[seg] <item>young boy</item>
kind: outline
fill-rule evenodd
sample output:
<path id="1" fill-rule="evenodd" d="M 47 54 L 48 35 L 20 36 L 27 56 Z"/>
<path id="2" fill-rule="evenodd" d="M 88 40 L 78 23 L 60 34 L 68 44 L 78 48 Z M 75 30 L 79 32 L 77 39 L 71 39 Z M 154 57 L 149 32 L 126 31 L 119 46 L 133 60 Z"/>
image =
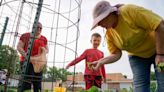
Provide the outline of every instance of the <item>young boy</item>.
<path id="1" fill-rule="evenodd" d="M 93 86 L 95 86 L 99 88 L 101 88 L 102 80 L 105 80 L 106 76 L 105 77 L 106 72 L 105 74 L 105 69 L 103 65 L 100 69 L 96 70 L 98 71 L 93 71 L 91 64 L 91 62 L 97 61 L 98 60 L 104 57 L 104 55 L 102 51 L 98 50 L 98 46 L 100 45 L 101 41 L 101 35 L 97 33 L 93 33 L 95 34 L 92 34 L 91 39 L 92 48 L 88 49 L 85 50 L 82 55 L 71 62 L 66 66 L 66 69 L 70 68 L 69 67 L 74 65 L 85 59 L 85 69 L 84 78 L 86 87 L 86 91 L 87 90 Z"/>

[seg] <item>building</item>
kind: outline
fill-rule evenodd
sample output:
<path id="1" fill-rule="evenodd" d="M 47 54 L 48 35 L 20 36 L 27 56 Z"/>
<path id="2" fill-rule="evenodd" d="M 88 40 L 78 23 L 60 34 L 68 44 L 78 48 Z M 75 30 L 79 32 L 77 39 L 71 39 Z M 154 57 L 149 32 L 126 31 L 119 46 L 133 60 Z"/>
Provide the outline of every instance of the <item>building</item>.
<path id="1" fill-rule="evenodd" d="M 111 90 L 108 92 L 120 92 L 121 89 L 125 89 L 129 90 L 130 88 L 131 87 L 132 87 L 133 80 L 131 79 L 127 79 L 123 74 L 119 73 L 110 73 L 106 74 L 106 83 L 102 85 L 102 89 L 105 90 Z M 73 85 L 73 75 L 68 75 L 67 77 L 67 81 L 65 82 L 63 82 L 62 87 L 64 87 L 68 90 L 71 90 L 73 86 L 74 87 L 76 87 L 73 89 L 77 90 L 80 90 L 85 89 L 85 84 L 83 80 L 84 80 L 83 74 L 81 73 L 77 73 L 74 78 L 75 78 L 75 85 Z M 42 84 L 43 82 L 42 86 L 44 90 L 50 90 L 55 87 L 58 87 L 59 83 L 62 83 L 59 81 L 51 83 L 53 82 L 47 82 L 43 81 Z M 14 79 L 9 79 L 9 86 L 16 87 L 18 86 L 18 80 L 15 80 L 20 77 L 16 76 L 13 76 Z"/>
<path id="2" fill-rule="evenodd" d="M 132 87 L 133 81 L 132 79 L 128 79 L 123 75 L 120 73 L 110 73 L 106 75 L 107 79 L 108 88 L 112 90 L 121 91 L 119 90 L 126 88 L 124 89 L 130 90 L 130 87 Z"/>
<path id="3" fill-rule="evenodd" d="M 102 89 L 106 90 L 109 89 L 114 91 L 112 92 L 116 92 L 122 90 L 120 89 L 125 89 L 129 90 L 130 88 L 131 87 L 132 87 L 133 80 L 131 79 L 127 79 L 123 74 L 119 73 L 108 73 L 106 76 L 106 85 L 102 85 Z M 83 80 L 84 80 L 83 74 L 81 73 L 79 73 L 75 75 L 75 84 L 76 82 L 75 86 L 79 86 L 85 88 L 85 84 Z M 67 81 L 68 79 L 67 83 L 72 83 L 73 77 L 74 76 L 71 75 L 67 76 Z"/>

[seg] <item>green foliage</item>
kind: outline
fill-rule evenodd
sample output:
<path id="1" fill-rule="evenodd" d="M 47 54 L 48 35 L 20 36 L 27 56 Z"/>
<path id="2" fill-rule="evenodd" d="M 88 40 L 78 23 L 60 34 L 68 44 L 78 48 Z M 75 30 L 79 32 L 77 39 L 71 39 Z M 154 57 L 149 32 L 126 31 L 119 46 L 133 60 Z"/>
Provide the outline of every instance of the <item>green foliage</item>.
<path id="1" fill-rule="evenodd" d="M 13 73 L 16 72 L 20 69 L 16 69 L 19 63 L 18 60 L 19 62 L 19 57 L 16 50 L 6 45 L 2 45 L 1 47 L 0 45 L 0 69 L 8 69 L 9 73 Z M 16 70 L 17 70 L 17 71 L 13 71 Z"/>
<path id="2" fill-rule="evenodd" d="M 13 89 L 9 89 L 9 90 L 6 91 L 8 92 L 15 92 L 17 91 Z"/>
<path id="3" fill-rule="evenodd" d="M 151 82 L 150 87 L 151 92 L 156 92 L 157 87 L 156 82 Z M 149 77 L 151 77 L 151 81 L 156 81 L 155 73 L 153 72 L 151 72 L 151 76 Z"/>
<path id="4" fill-rule="evenodd" d="M 96 86 L 92 86 L 91 88 L 86 91 L 88 92 L 100 92 L 98 88 Z"/>
<path id="5" fill-rule="evenodd" d="M 87 92 L 84 90 L 80 90 L 82 91 L 78 91 L 81 92 Z"/>
<path id="6" fill-rule="evenodd" d="M 156 82 L 151 82 L 150 89 L 151 92 L 156 92 L 157 87 Z M 119 92 L 133 92 L 133 88 L 131 86 L 129 90 L 128 90 L 125 88 L 121 89 L 121 91 Z M 109 90 L 108 92 L 110 92 Z"/>
<path id="7" fill-rule="evenodd" d="M 150 88 L 151 92 L 156 92 L 156 90 L 157 86 L 155 82 L 151 82 L 151 84 Z"/>
<path id="8" fill-rule="evenodd" d="M 121 89 L 121 92 L 129 92 L 126 88 L 122 88 L 124 89 Z"/>
<path id="9" fill-rule="evenodd" d="M 9 88 L 8 86 L 7 91 L 8 92 L 17 92 L 16 89 L 17 88 Z M 4 85 L 0 85 L 0 92 L 4 92 Z"/>
<path id="10" fill-rule="evenodd" d="M 73 74 L 67 71 L 67 70 L 62 68 L 58 69 L 55 67 L 51 67 L 49 68 L 47 69 L 49 70 L 45 70 L 48 72 L 45 72 L 46 77 L 47 75 L 46 81 L 51 81 L 62 80 L 63 82 L 67 80 L 67 75 Z"/>
<path id="11" fill-rule="evenodd" d="M 50 92 L 47 90 L 47 89 L 43 91 L 45 92 Z"/>
<path id="12" fill-rule="evenodd" d="M 23 92 L 33 92 L 30 90 L 26 90 Z"/>
<path id="13" fill-rule="evenodd" d="M 133 92 L 133 88 L 131 87 L 130 86 L 129 92 Z"/>
<path id="14" fill-rule="evenodd" d="M 152 80 L 156 80 L 155 73 L 153 72 L 151 72 L 150 79 Z"/>
<path id="15" fill-rule="evenodd" d="M 103 92 L 111 92 L 109 88 L 108 90 L 104 90 Z"/>
<path id="16" fill-rule="evenodd" d="M 129 90 L 125 88 L 123 88 L 119 91 L 122 92 L 133 92 L 133 88 L 132 90 L 131 86 Z"/>
<path id="17" fill-rule="evenodd" d="M 157 63 L 157 68 L 159 72 L 164 71 L 164 63 L 159 63 L 158 65 Z"/>

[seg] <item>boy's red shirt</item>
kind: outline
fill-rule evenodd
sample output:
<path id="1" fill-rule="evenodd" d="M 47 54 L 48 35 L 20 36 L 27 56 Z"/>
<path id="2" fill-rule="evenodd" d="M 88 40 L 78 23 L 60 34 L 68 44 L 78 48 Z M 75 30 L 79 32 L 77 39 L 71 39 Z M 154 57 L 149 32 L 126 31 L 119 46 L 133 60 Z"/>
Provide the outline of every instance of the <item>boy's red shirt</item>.
<path id="1" fill-rule="evenodd" d="M 34 56 L 38 54 L 40 46 L 41 47 L 45 47 L 47 45 L 47 41 L 46 37 L 45 37 L 41 35 L 42 36 L 38 39 L 35 39 L 33 45 L 32 49 L 31 56 Z M 26 53 L 28 48 L 28 43 L 30 39 L 30 33 L 27 33 L 23 34 L 20 38 L 20 39 L 24 44 L 25 42 L 24 48 L 23 48 Z M 24 58 L 21 54 L 20 59 L 20 61 L 23 62 L 25 58 L 25 56 Z"/>
<path id="2" fill-rule="evenodd" d="M 98 69 L 100 70 L 94 71 L 93 70 L 89 68 L 87 64 L 89 63 L 87 62 L 93 62 L 98 60 L 104 57 L 104 56 L 103 52 L 97 49 L 91 48 L 93 49 L 88 49 L 83 52 L 83 54 L 80 54 L 82 55 L 71 62 L 70 61 L 69 66 L 75 65 L 76 64 L 85 59 L 85 70 L 84 75 L 92 75 L 103 76 L 101 77 L 106 78 L 106 74 L 104 66 L 103 66 L 100 68 Z"/>

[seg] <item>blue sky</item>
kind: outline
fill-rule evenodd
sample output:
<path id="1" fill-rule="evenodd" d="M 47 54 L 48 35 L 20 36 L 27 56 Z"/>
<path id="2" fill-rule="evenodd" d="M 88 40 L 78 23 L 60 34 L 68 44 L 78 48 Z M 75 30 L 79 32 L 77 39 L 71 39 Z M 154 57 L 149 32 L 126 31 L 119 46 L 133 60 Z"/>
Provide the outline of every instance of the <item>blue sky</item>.
<path id="1" fill-rule="evenodd" d="M 78 15 L 79 11 L 77 7 L 81 0 L 59 0 L 48 0 L 44 0 L 44 7 L 42 8 L 42 12 L 40 17 L 40 21 L 43 25 L 43 30 L 42 34 L 48 38 L 50 46 L 49 44 L 48 62 L 47 66 L 55 66 L 61 68 L 65 67 L 67 63 L 75 58 L 75 53 L 59 45 L 55 45 L 55 43 L 51 43 L 56 41 L 58 43 L 65 45 L 65 41 L 70 42 L 76 39 L 77 34 L 77 30 L 76 26 L 74 26 L 67 28 L 62 28 L 72 24 L 70 21 L 68 24 L 68 21 L 60 15 L 58 17 L 58 14 L 51 11 L 58 11 L 59 9 L 59 4 L 60 6 L 60 10 L 59 12 L 63 14 L 65 17 L 69 18 L 72 22 L 76 22 L 78 19 Z M 79 25 L 79 37 L 78 41 L 77 50 L 78 55 L 82 54 L 85 49 L 90 48 L 91 48 L 90 37 L 92 33 L 97 32 L 101 34 L 103 38 L 100 46 L 99 49 L 103 51 L 106 57 L 107 56 L 111 53 L 108 52 L 104 37 L 105 31 L 103 31 L 103 29 L 99 27 L 92 31 L 90 31 L 92 24 L 92 12 L 93 8 L 97 2 L 102 0 L 82 0 L 81 9 L 81 13 Z M 18 17 L 17 13 L 19 12 L 20 2 L 16 0 L 14 2 L 10 3 L 7 4 L 9 5 L 4 5 L 0 7 L 0 28 L 2 31 L 5 18 L 7 15 L 9 18 L 9 24 L 7 28 L 7 32 L 11 34 L 6 34 L 4 40 L 3 44 L 7 44 L 11 46 L 16 47 L 16 43 L 15 45 L 14 42 L 18 43 L 19 35 L 18 37 L 17 36 L 15 41 L 13 41 L 15 35 L 10 32 L 15 32 L 17 23 L 14 21 L 18 21 Z M 164 5 L 163 7 L 164 1 L 162 0 L 107 0 L 110 1 L 111 5 L 120 4 L 134 4 L 139 5 L 151 10 L 164 18 Z M 32 24 L 33 23 L 36 9 L 37 6 L 33 4 L 25 3 L 24 6 L 23 11 L 22 18 L 19 25 L 18 32 L 20 34 L 24 33 L 25 32 L 31 32 Z M 106 65 L 106 72 L 109 73 L 122 73 L 132 79 L 132 75 L 127 56 L 127 53 L 123 51 L 123 55 L 121 59 L 115 63 Z M 76 72 L 83 72 L 85 67 L 84 62 L 85 61 L 82 61 L 76 65 Z M 74 43 L 67 44 L 67 47 L 72 48 L 70 49 L 76 50 L 76 42 L 72 42 Z M 37 3 L 38 0 L 27 0 L 25 1 L 29 1 Z M 69 71 L 73 72 L 73 68 L 72 66 L 69 70 Z M 66 13 L 70 10 L 68 9 L 74 10 L 70 12 L 72 13 Z M 9 1 L 13 1 L 11 0 L 5 0 L 6 2 Z M 66 34 L 68 30 L 68 35 L 66 35 Z M 55 28 L 58 27 L 58 29 Z"/>

